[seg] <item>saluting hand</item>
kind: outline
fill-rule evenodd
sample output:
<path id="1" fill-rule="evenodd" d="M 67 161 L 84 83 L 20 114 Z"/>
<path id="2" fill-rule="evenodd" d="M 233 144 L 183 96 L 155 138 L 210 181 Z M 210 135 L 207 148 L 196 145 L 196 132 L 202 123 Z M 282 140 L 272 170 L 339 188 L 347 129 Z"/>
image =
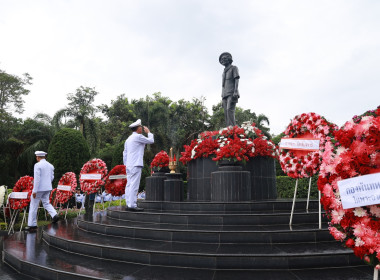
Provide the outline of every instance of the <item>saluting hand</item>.
<path id="1" fill-rule="evenodd" d="M 36 198 L 36 193 L 34 193 L 32 194 L 34 199 Z"/>
<path id="2" fill-rule="evenodd" d="M 148 127 L 144 126 L 143 129 L 144 127 L 144 132 L 146 133 L 150 133 L 150 129 L 149 131 Z"/>

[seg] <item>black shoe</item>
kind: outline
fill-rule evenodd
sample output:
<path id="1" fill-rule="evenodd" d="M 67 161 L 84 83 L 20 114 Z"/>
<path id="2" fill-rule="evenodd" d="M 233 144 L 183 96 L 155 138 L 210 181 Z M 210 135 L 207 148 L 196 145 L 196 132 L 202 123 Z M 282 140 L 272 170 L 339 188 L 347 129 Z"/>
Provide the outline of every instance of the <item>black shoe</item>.
<path id="1" fill-rule="evenodd" d="M 128 208 L 129 211 L 140 212 L 144 211 L 144 208 L 135 207 L 133 208 Z"/>
<path id="2" fill-rule="evenodd" d="M 37 231 L 37 226 L 27 226 L 27 228 L 26 226 L 24 230 L 29 232 L 33 232 Z"/>
<path id="3" fill-rule="evenodd" d="M 54 224 L 58 222 L 59 218 L 59 216 L 57 215 L 55 215 L 52 220 L 53 225 Z"/>

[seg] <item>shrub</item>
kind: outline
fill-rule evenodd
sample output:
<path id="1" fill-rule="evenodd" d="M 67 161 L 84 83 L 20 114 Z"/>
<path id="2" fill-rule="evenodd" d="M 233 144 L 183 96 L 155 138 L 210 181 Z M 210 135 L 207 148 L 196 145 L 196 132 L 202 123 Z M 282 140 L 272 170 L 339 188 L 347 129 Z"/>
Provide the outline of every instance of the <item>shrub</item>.
<path id="1" fill-rule="evenodd" d="M 55 169 L 55 178 L 54 182 L 58 182 L 58 181 L 63 174 L 67 172 L 73 172 L 78 175 L 84 163 L 88 161 L 90 157 L 90 153 L 88 145 L 85 139 L 80 131 L 69 128 L 64 128 L 56 133 L 53 138 L 49 146 L 48 153 L 48 159 L 50 163 L 54 165 Z"/>
<path id="2" fill-rule="evenodd" d="M 287 176 L 277 176 L 276 179 L 277 190 L 278 198 L 293 198 L 296 180 Z M 297 192 L 297 198 L 307 198 L 309 182 L 309 178 L 301 178 L 303 179 L 299 179 L 298 183 Z M 317 183 L 318 176 L 313 176 L 312 179 L 310 197 L 313 198 L 318 198 L 318 194 Z"/>

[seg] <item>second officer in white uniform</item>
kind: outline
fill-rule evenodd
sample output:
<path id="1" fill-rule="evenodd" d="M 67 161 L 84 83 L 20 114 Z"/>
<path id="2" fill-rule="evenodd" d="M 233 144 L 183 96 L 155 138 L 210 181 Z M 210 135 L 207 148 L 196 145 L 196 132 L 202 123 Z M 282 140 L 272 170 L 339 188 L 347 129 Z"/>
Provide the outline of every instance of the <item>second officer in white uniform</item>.
<path id="1" fill-rule="evenodd" d="M 129 126 L 133 132 L 128 138 L 125 142 L 123 154 L 123 162 L 126 167 L 127 179 L 127 183 L 125 191 L 127 209 L 133 211 L 143 211 L 142 208 L 137 207 L 137 194 L 139 187 L 142 169 L 143 167 L 143 159 L 145 144 L 154 144 L 154 136 L 146 126 L 142 127 L 140 118 Z M 143 128 L 148 137 L 146 137 L 142 134 Z"/>
<path id="2" fill-rule="evenodd" d="M 37 162 L 34 167 L 34 181 L 29 211 L 28 218 L 28 227 L 25 229 L 31 231 L 37 229 L 37 212 L 39 205 L 40 201 L 42 201 L 43 206 L 48 212 L 52 218 L 52 222 L 55 223 L 57 222 L 59 218 L 56 211 L 49 201 L 49 195 L 52 188 L 52 182 L 54 178 L 54 166 L 46 161 L 45 157 L 47 153 L 40 151 L 35 151 Z"/>

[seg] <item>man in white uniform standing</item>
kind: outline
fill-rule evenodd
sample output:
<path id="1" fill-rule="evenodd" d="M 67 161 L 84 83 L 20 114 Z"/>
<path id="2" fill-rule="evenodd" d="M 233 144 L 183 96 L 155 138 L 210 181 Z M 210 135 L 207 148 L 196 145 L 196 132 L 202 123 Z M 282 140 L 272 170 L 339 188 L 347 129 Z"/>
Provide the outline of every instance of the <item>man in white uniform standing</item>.
<path id="1" fill-rule="evenodd" d="M 34 181 L 31 199 L 28 217 L 28 226 L 25 230 L 32 231 L 37 229 L 37 212 L 39 205 L 40 201 L 42 201 L 43 206 L 48 212 L 52 218 L 52 222 L 55 223 L 57 222 L 59 218 L 56 211 L 49 201 L 49 195 L 52 188 L 52 182 L 54 178 L 54 166 L 48 162 L 47 162 L 45 158 L 47 153 L 42 151 L 35 151 L 37 162 L 34 166 Z"/>
<path id="2" fill-rule="evenodd" d="M 154 144 L 154 136 L 146 126 L 142 127 L 140 118 L 129 126 L 133 132 L 128 138 L 125 142 L 123 154 L 123 162 L 126 167 L 127 179 L 127 183 L 125 191 L 126 197 L 127 210 L 136 211 L 143 211 L 143 208 L 137 207 L 137 194 L 139 187 L 142 169 L 143 167 L 143 159 L 145 144 Z M 145 133 L 147 133 L 148 138 L 142 135 L 143 128 Z"/>

